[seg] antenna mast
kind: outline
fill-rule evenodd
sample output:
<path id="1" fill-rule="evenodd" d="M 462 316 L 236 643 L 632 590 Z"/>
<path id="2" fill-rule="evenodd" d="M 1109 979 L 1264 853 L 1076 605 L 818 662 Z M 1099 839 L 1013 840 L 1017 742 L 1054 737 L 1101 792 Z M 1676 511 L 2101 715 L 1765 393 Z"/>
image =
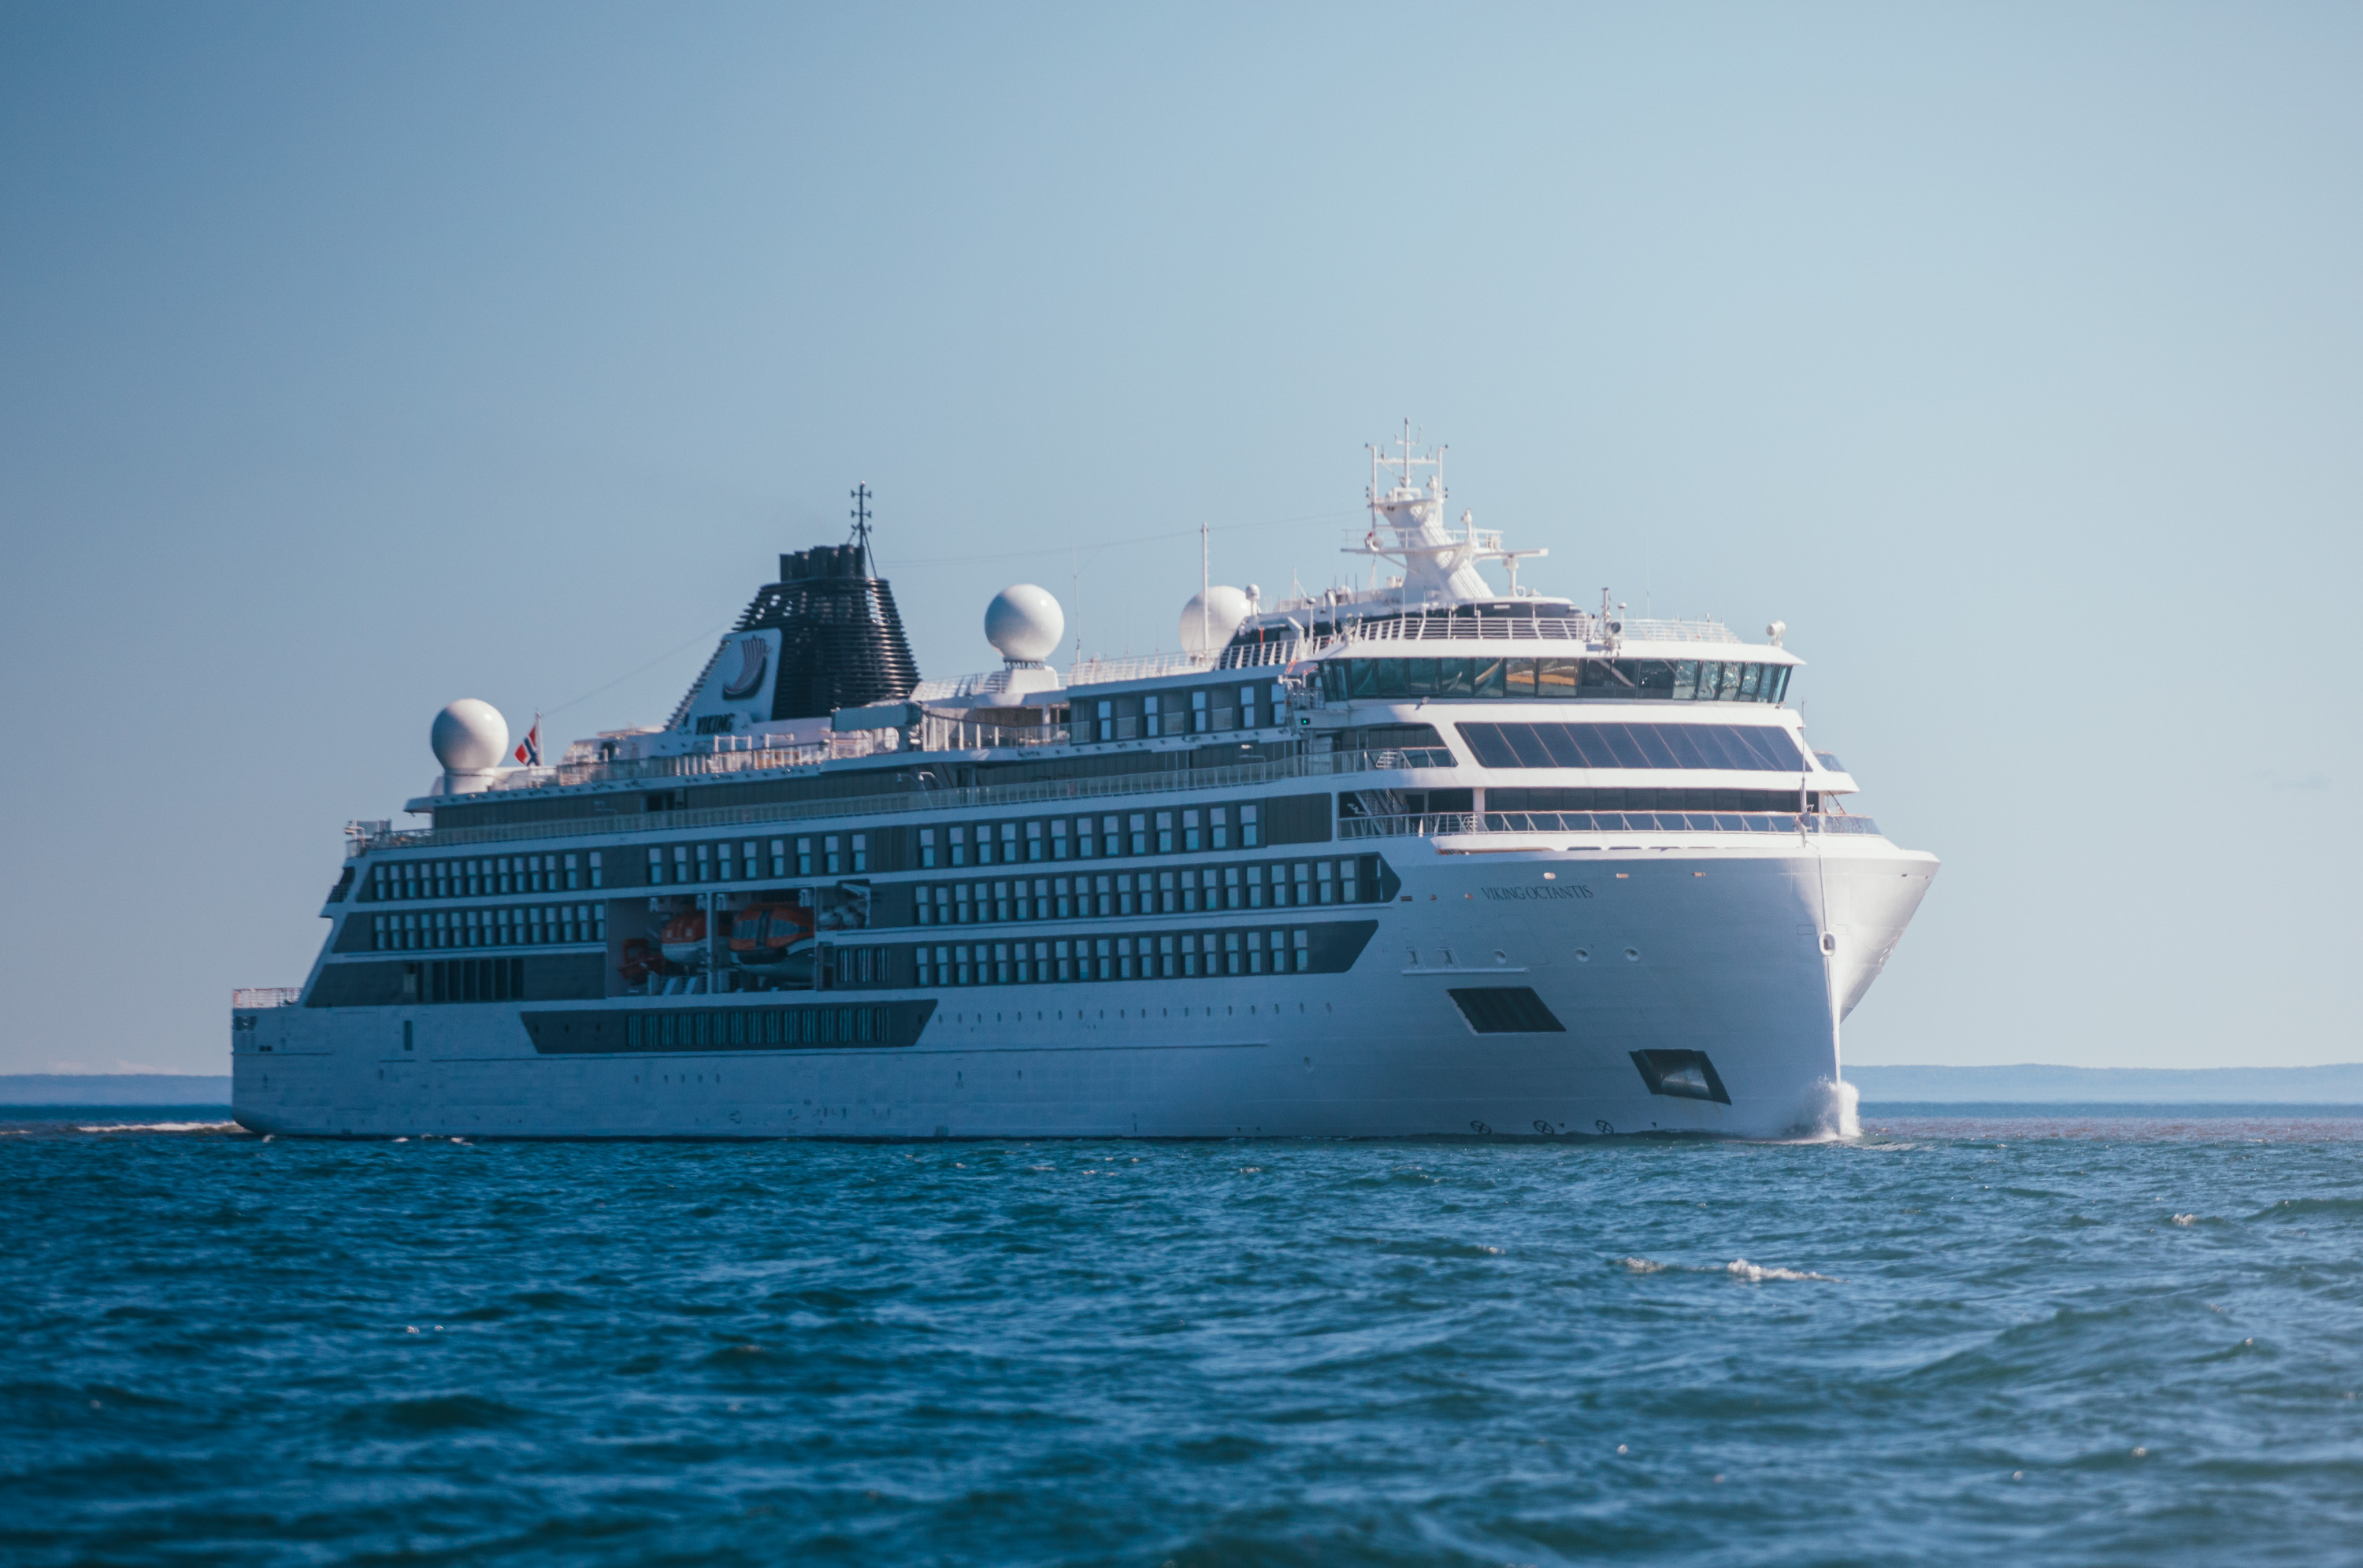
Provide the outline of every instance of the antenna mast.
<path id="1" fill-rule="evenodd" d="M 1207 521 L 1202 514 L 1201 530 L 1202 554 L 1202 590 L 1199 598 L 1201 626 L 1201 646 L 1203 650 L 1210 640 L 1210 608 L 1207 600 L 1210 590 L 1210 555 Z"/>
<path id="2" fill-rule="evenodd" d="M 854 491 L 849 493 L 858 503 L 849 514 L 853 517 L 852 541 L 860 547 L 863 572 L 871 572 L 871 516 L 869 502 L 872 494 L 864 481 L 859 484 Z"/>

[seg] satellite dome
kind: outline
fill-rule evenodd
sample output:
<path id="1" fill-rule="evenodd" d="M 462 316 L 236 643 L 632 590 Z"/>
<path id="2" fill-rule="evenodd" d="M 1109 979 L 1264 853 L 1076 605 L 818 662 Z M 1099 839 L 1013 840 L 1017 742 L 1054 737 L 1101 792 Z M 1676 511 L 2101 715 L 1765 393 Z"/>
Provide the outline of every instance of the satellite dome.
<path id="1" fill-rule="evenodd" d="M 508 731 L 504 716 L 488 703 L 473 699 L 462 699 L 448 704 L 434 719 L 430 740 L 436 756 L 448 773 L 483 773 L 496 767 L 508 750 Z"/>
<path id="2" fill-rule="evenodd" d="M 1252 611 L 1248 596 L 1237 587 L 1218 584 L 1192 598 L 1184 607 L 1179 624 L 1182 650 L 1194 656 L 1216 653 L 1227 645 L 1237 628 Z"/>
<path id="3" fill-rule="evenodd" d="M 1063 612 L 1055 596 L 1037 585 L 1021 583 L 1004 589 L 989 602 L 984 618 L 985 638 L 1007 660 L 1015 664 L 1041 663 L 1057 647 L 1065 629 Z"/>

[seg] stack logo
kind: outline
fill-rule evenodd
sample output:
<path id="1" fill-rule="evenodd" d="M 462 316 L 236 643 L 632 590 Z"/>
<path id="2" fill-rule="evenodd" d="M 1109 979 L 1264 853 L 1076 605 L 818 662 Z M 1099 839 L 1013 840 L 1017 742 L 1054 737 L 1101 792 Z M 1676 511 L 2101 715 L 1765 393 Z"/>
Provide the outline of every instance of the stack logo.
<path id="1" fill-rule="evenodd" d="M 726 701 L 742 701 L 754 695 L 761 687 L 768 668 L 769 649 L 767 642 L 760 636 L 750 636 L 738 643 L 741 664 L 738 673 L 727 680 L 721 693 Z"/>

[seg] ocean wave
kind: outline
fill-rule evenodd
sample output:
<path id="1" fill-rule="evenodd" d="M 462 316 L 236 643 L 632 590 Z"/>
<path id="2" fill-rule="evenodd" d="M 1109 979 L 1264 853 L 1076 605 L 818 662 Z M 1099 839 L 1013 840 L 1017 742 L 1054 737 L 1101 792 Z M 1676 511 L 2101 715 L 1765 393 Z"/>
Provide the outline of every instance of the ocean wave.
<path id="1" fill-rule="evenodd" d="M 2281 1199 L 2249 1216 L 2253 1219 L 2286 1219 L 2313 1216 L 2321 1217 L 2337 1217 L 2363 1215 L 2363 1198 L 2302 1198 Z"/>
<path id="2" fill-rule="evenodd" d="M 492 1143 L 476 1151 L 260 1136 L 74 1133 L 98 1110 L 123 1124 L 219 1116 L 208 1107 L 78 1107 L 56 1113 L 48 1136 L 0 1143 L 24 1353 L 0 1381 L 0 1420 L 24 1433 L 12 1544 L 44 1560 L 500 1558 L 514 1568 L 645 1560 L 1109 1562 L 1350 1562 L 1823 1561 L 1844 1551 L 2011 1568 L 2046 1528 L 2080 1562 L 2336 1562 L 2351 1538 L 2363 1346 L 2344 1309 L 2363 1275 L 2347 1222 L 2357 1143 L 2060 1140 L 1993 1120 L 2008 1148 L 1928 1135 L 1868 1166 L 1857 1143 L 1084 1143 L 939 1150 L 853 1143 Z M 1032 1163 L 1128 1173 L 1126 1183 L 1000 1181 Z M 1798 1506 L 1800 1474 L 1845 1477 Z M 1240 1186 L 1242 1165 L 1287 1179 Z"/>
<path id="3" fill-rule="evenodd" d="M 338 1424 L 346 1428 L 373 1429 L 394 1433 L 419 1435 L 455 1430 L 499 1429 L 527 1419 L 530 1412 L 499 1399 L 470 1393 L 427 1396 L 375 1402 L 343 1411 Z"/>

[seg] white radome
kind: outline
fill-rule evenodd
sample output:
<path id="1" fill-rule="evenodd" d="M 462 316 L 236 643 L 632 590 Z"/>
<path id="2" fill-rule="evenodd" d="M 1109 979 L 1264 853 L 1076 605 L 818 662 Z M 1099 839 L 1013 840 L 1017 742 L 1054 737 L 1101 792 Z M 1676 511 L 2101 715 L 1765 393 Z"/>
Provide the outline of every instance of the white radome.
<path id="1" fill-rule="evenodd" d="M 1180 622 L 1181 646 L 1193 656 L 1216 653 L 1228 644 L 1237 628 L 1252 611 L 1248 595 L 1237 587 L 1216 584 L 1199 595 L 1193 595 L 1183 609 Z"/>
<path id="2" fill-rule="evenodd" d="M 1056 649 L 1065 631 L 1064 613 L 1054 596 L 1037 585 L 1021 583 L 1005 588 L 993 597 L 985 613 L 984 630 L 987 640 L 1005 659 L 1021 664 L 1041 663 Z"/>
<path id="3" fill-rule="evenodd" d="M 460 699 L 447 705 L 436 715 L 431 731 L 431 744 L 436 756 L 447 772 L 463 774 L 488 772 L 497 767 L 507 753 L 509 732 L 503 715 L 490 704 L 476 699 Z"/>

